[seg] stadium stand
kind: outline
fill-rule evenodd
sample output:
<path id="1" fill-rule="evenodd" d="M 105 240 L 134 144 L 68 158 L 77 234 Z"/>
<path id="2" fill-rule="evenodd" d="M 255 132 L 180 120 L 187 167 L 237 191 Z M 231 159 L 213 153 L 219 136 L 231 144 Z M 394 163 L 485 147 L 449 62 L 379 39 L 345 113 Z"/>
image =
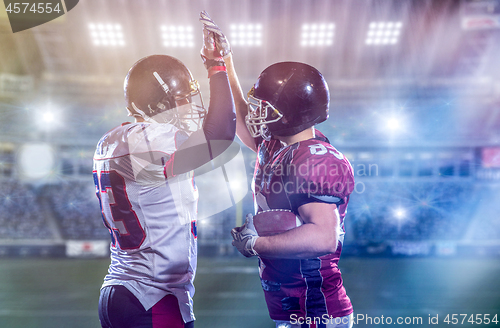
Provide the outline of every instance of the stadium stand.
<path id="1" fill-rule="evenodd" d="M 31 187 L 24 185 L 18 181 L 11 179 L 7 180 L 2 180 L 0 184 L 0 239 L 50 239 L 54 237 L 53 232 L 51 231 L 49 222 L 50 218 L 43 207 L 38 203 L 35 191 Z"/>
<path id="2" fill-rule="evenodd" d="M 371 182 L 364 184 L 366 188 L 363 193 L 354 194 L 351 200 L 348 219 L 352 222 L 352 232 L 355 240 L 359 242 L 379 242 L 391 240 L 410 240 L 414 241 L 431 240 L 462 240 L 474 210 L 474 205 L 469 202 L 471 195 L 475 195 L 481 191 L 470 182 L 415 182 L 411 183 L 391 182 Z"/>
<path id="3" fill-rule="evenodd" d="M 500 241 L 500 206 L 495 198 L 500 192 L 500 184 L 477 175 L 469 161 L 467 175 L 457 169 L 451 174 L 443 174 L 438 161 L 433 161 L 426 175 L 420 174 L 419 168 L 425 163 L 416 156 L 404 166 L 398 161 L 387 161 L 396 165 L 392 167 L 385 164 L 384 158 L 375 153 L 361 156 L 361 151 L 351 150 L 357 185 L 351 197 L 346 219 L 345 254 L 367 254 L 367 248 L 387 250 L 383 254 L 390 255 L 392 250 L 402 245 L 411 249 L 422 247 L 429 256 L 437 248 L 453 249 L 454 255 L 460 247 L 499 245 Z M 68 241 L 109 241 L 109 233 L 103 225 L 94 185 L 87 170 L 72 170 L 70 174 L 59 174 L 57 179 L 45 184 L 28 184 L 15 177 L 4 177 L 0 186 L 0 241 L 6 246 L 9 241 L 20 242 L 24 240 L 41 241 L 61 245 Z M 198 223 L 198 239 L 201 253 L 209 255 L 229 255 L 234 253 L 229 232 L 232 227 L 239 224 L 246 214 L 253 211 L 252 198 L 250 192 L 241 204 L 207 218 L 201 218 Z M 371 174 L 361 171 L 362 167 L 374 169 Z M 458 168 L 462 165 L 458 162 L 452 165 Z M 407 165 L 409 174 L 404 173 Z M 394 151 L 398 157 L 400 152 Z"/>
<path id="4" fill-rule="evenodd" d="M 95 195 L 95 188 L 92 181 L 76 180 L 71 179 L 70 181 L 61 182 L 60 184 L 46 186 L 44 193 L 51 206 L 55 218 L 64 239 L 73 239 L 77 240 L 94 239 L 102 239 L 109 238 L 109 234 L 102 222 L 100 211 L 97 199 Z"/>

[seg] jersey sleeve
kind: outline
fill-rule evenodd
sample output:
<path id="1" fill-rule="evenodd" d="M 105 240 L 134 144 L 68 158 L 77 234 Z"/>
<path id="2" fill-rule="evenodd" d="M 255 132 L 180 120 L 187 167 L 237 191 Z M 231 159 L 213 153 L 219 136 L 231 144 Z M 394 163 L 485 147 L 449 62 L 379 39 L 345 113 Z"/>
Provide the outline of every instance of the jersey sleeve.
<path id="1" fill-rule="evenodd" d="M 308 143 L 300 146 L 295 150 L 292 158 L 287 168 L 289 172 L 285 176 L 284 186 L 293 208 L 295 210 L 302 205 L 311 202 L 316 202 L 333 203 L 339 205 L 345 203 L 354 189 L 354 179 L 353 170 L 349 162 L 342 153 L 338 152 L 334 147 L 326 143 L 321 142 L 319 143 Z"/>
<path id="2" fill-rule="evenodd" d="M 228 81 L 227 73 L 223 72 L 219 72 L 210 78 L 210 91 L 211 97 L 207 116 L 204 121 L 203 128 L 191 134 L 174 153 L 165 165 L 164 173 L 167 178 L 188 172 L 197 168 L 209 162 L 224 152 L 231 144 L 234 138 L 236 129 L 236 120 L 234 103 Z"/>
<path id="3" fill-rule="evenodd" d="M 223 72 L 219 72 L 210 78 L 210 95 L 211 95 L 207 118 L 204 120 L 203 131 L 208 141 L 221 140 L 233 141 L 236 130 L 236 120 L 235 107 L 228 79 L 227 73 Z"/>

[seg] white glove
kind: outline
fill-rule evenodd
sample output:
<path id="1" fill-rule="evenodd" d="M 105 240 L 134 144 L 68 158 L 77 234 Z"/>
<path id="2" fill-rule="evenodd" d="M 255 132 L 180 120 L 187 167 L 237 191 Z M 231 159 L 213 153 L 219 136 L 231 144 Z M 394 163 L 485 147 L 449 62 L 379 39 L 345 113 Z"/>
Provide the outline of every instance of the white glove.
<path id="1" fill-rule="evenodd" d="M 205 36 L 205 31 L 210 32 L 211 36 L 211 41 L 209 38 L 208 42 L 213 42 L 214 46 L 213 50 L 216 54 L 217 57 L 221 57 L 226 58 L 231 52 L 230 45 L 226 37 L 221 30 L 209 16 L 205 10 L 200 13 L 200 20 L 204 25 L 204 34 Z"/>
<path id="2" fill-rule="evenodd" d="M 200 52 L 202 60 L 208 72 L 208 76 L 209 78 L 219 71 L 226 71 L 225 63 L 220 51 L 217 47 L 217 43 L 216 39 L 218 39 L 217 35 L 211 30 L 207 28 L 206 21 L 211 21 L 210 17 L 204 12 L 200 12 L 200 20 L 203 24 L 203 45 Z"/>
<path id="3" fill-rule="evenodd" d="M 240 253 L 247 257 L 256 256 L 258 255 L 254 248 L 255 243 L 258 237 L 259 237 L 253 223 L 253 214 L 247 214 L 245 224 L 242 225 L 244 226 L 233 228 L 231 232 L 233 239 L 232 245 L 236 247 Z"/>

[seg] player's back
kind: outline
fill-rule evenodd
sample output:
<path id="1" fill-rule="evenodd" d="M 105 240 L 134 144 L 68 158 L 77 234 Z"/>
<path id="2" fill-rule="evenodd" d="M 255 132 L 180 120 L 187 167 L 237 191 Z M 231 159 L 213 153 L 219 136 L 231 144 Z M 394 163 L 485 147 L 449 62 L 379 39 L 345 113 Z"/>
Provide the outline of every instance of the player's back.
<path id="1" fill-rule="evenodd" d="M 198 194 L 192 176 L 192 172 L 166 179 L 163 172 L 165 164 L 185 138 L 179 130 L 170 124 L 133 123 L 120 126 L 105 134 L 98 143 L 94 158 L 94 177 L 97 186 L 104 222 L 112 234 L 111 263 L 104 285 L 122 284 L 128 288 L 143 302 L 149 302 L 142 297 L 147 294 L 153 294 L 152 299 L 158 298 L 166 292 L 174 292 L 179 288 L 183 291 L 192 288 L 192 280 L 196 267 L 196 242 L 195 229 Z"/>

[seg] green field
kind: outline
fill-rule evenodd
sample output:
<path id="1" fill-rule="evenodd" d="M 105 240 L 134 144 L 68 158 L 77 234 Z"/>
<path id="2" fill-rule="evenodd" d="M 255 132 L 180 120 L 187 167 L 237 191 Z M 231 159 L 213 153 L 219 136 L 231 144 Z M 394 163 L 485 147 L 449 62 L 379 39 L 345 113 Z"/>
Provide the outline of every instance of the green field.
<path id="1" fill-rule="evenodd" d="M 341 260 L 345 286 L 355 308 L 355 314 L 371 318 L 373 324 L 360 319 L 354 327 L 388 326 L 385 321 L 390 317 L 394 326 L 398 317 L 415 322 L 404 326 L 423 327 L 500 327 L 500 323 L 496 324 L 482 325 L 467 323 L 447 324 L 443 321 L 447 314 L 490 314 L 490 319 L 495 312 L 500 316 L 500 261 L 496 258 L 457 259 L 421 258 L 374 259 L 347 257 Z M 0 327 L 39 328 L 89 328 L 100 327 L 97 315 L 97 303 L 100 284 L 107 269 L 109 259 L 18 259 L 2 258 L 0 262 Z M 275 327 L 267 314 L 256 267 L 256 260 L 237 257 L 225 258 L 200 258 L 199 271 L 196 280 L 195 313 L 197 317 L 196 327 L 232 327 L 245 328 L 249 327 L 268 328 Z M 438 316 L 439 325 L 428 325 L 429 316 Z M 374 324 L 383 317 L 384 323 Z M 417 318 L 422 318 L 421 325 Z"/>

